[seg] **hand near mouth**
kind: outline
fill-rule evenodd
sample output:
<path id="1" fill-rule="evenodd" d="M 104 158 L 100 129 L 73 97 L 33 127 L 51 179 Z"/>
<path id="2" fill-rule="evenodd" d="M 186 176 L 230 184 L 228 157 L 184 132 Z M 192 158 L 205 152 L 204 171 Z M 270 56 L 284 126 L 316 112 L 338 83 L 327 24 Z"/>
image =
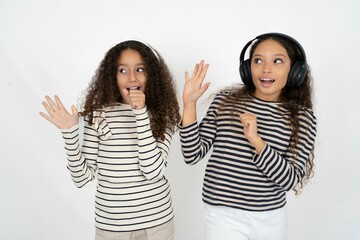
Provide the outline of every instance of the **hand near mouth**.
<path id="1" fill-rule="evenodd" d="M 143 91 L 138 87 L 130 87 L 132 88 L 127 88 L 123 89 L 123 92 L 126 99 L 133 109 L 141 109 L 145 107 L 145 95 Z"/>

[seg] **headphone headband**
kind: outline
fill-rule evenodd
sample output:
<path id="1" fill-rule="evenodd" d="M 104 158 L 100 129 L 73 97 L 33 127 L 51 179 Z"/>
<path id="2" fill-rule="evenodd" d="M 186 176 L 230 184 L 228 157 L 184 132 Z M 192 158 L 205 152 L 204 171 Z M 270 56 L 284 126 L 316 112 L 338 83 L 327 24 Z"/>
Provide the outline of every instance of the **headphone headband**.
<path id="1" fill-rule="evenodd" d="M 289 40 L 295 45 L 300 52 L 302 59 L 303 62 L 306 63 L 306 55 L 304 50 L 299 42 L 295 39 L 288 35 L 282 33 L 270 32 L 272 33 L 267 33 L 259 35 L 253 39 L 248 42 L 243 48 L 240 55 L 240 64 L 244 62 L 244 56 L 249 46 L 256 40 L 267 37 L 277 37 Z"/>
<path id="2" fill-rule="evenodd" d="M 143 44 L 149 48 L 153 53 L 160 62 L 160 58 L 158 54 L 155 49 L 150 46 L 147 42 L 137 39 L 130 39 L 130 40 L 139 42 Z"/>
<path id="3" fill-rule="evenodd" d="M 292 37 L 282 33 L 270 32 L 272 33 L 267 33 L 259 35 L 253 39 L 248 42 L 243 48 L 240 55 L 240 65 L 239 69 L 241 78 L 246 85 L 253 85 L 251 73 L 250 63 L 250 59 L 244 60 L 245 54 L 248 48 L 255 40 L 259 40 L 263 38 L 268 38 L 275 37 L 279 38 L 284 39 L 291 42 L 299 51 L 301 56 L 300 55 L 301 61 L 295 61 L 292 65 L 288 78 L 287 86 L 293 87 L 297 87 L 301 85 L 305 78 L 308 71 L 306 56 L 305 52 L 300 43 Z"/>

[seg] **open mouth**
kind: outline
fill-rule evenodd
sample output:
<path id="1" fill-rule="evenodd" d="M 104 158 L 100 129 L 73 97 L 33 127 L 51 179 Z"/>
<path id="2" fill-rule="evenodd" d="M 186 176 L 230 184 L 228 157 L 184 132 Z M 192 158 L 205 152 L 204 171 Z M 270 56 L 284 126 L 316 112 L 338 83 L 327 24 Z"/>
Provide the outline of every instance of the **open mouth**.
<path id="1" fill-rule="evenodd" d="M 134 86 L 132 87 L 125 88 L 129 91 L 134 90 L 140 90 L 140 87 L 136 86 Z"/>
<path id="2" fill-rule="evenodd" d="M 267 78 L 263 78 L 259 80 L 263 83 L 272 83 L 276 80 Z"/>

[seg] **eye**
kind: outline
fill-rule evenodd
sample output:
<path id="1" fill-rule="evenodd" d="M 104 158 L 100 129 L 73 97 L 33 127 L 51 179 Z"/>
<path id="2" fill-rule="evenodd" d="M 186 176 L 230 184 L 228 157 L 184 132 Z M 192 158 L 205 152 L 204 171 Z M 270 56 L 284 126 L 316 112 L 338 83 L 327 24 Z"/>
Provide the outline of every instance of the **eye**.
<path id="1" fill-rule="evenodd" d="M 127 73 L 127 69 L 123 68 L 121 68 L 117 71 L 120 73 L 125 74 Z"/>
<path id="2" fill-rule="evenodd" d="M 274 60 L 274 63 L 278 64 L 283 63 L 283 60 L 279 58 L 278 58 Z"/>
<path id="3" fill-rule="evenodd" d="M 254 61 L 255 64 L 259 64 L 263 62 L 262 61 L 260 58 L 255 58 Z"/>
<path id="4" fill-rule="evenodd" d="M 146 70 L 142 67 L 139 67 L 135 70 L 138 72 L 144 72 Z"/>

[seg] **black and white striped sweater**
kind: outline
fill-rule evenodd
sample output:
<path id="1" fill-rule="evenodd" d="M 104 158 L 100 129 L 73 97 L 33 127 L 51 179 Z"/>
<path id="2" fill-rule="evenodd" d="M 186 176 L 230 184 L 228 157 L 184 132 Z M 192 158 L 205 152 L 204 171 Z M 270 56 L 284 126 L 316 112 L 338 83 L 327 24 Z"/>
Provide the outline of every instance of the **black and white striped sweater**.
<path id="1" fill-rule="evenodd" d="M 180 127 L 180 135 L 183 155 L 187 164 L 195 164 L 203 158 L 213 146 L 213 151 L 207 164 L 203 187 L 203 201 L 209 204 L 226 206 L 251 211 L 265 211 L 280 208 L 286 204 L 286 191 L 293 189 L 304 175 L 306 168 L 306 164 L 314 144 L 316 133 L 316 119 L 311 109 L 302 108 L 299 113 L 300 124 L 299 137 L 299 143 L 295 148 L 296 156 L 289 150 L 291 131 L 289 123 L 289 112 L 278 103 L 265 101 L 255 98 L 245 98 L 235 103 L 235 112 L 228 104 L 221 105 L 228 93 L 222 92 L 217 95 L 211 104 L 206 115 L 199 125 L 195 122 L 185 127 Z M 258 133 L 267 144 L 261 153 L 257 154 L 255 149 L 244 136 L 243 127 L 239 118 L 239 113 L 249 112 L 257 116 Z"/>

